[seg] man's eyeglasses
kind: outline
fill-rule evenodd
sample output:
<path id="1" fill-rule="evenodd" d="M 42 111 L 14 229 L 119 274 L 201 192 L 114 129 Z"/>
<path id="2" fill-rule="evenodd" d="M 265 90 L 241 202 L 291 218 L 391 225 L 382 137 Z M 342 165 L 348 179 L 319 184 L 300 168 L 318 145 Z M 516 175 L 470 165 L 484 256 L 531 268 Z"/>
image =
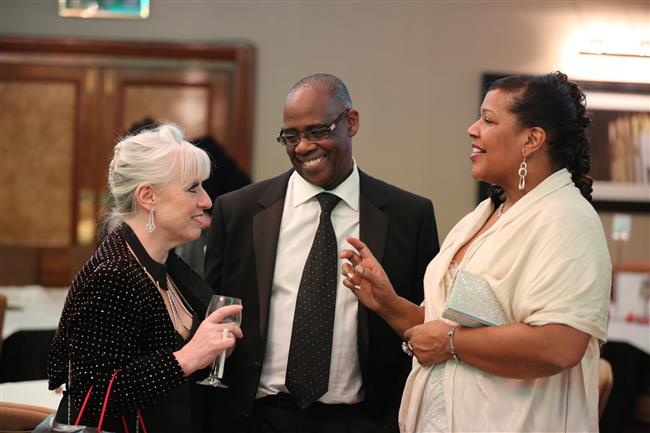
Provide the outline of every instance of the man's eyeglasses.
<path id="1" fill-rule="evenodd" d="M 302 137 L 303 137 L 310 141 L 320 141 L 329 138 L 339 122 L 348 112 L 352 107 L 348 107 L 341 113 L 337 117 L 333 122 L 328 125 L 311 125 L 306 128 L 305 132 L 301 133 L 293 129 L 287 130 L 281 129 L 276 139 L 281 144 L 285 146 L 296 146 L 300 141 Z"/>

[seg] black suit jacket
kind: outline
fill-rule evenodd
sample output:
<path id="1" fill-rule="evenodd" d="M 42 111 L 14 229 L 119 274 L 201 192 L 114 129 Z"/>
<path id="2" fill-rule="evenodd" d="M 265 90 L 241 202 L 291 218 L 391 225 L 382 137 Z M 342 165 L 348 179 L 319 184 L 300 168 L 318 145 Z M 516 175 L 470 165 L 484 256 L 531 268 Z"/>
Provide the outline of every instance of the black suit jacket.
<path id="1" fill-rule="evenodd" d="M 242 328 L 245 335 L 226 364 L 224 380 L 231 389 L 214 391 L 215 397 L 219 400 L 211 410 L 216 418 L 211 430 L 232 433 L 243 431 L 252 408 L 260 378 L 265 352 L 270 301 L 277 245 L 287 186 L 292 170 L 280 176 L 248 186 L 218 198 L 215 205 L 206 254 L 206 279 L 216 292 L 241 298 L 244 306 Z M 373 178 L 360 171 L 360 236 L 382 264 L 398 294 L 418 304 L 423 300 L 423 278 L 426 267 L 438 250 L 438 241 L 432 202 Z M 401 350 L 401 338 L 378 316 L 360 304 L 358 312 L 358 349 L 365 399 L 364 403 L 373 416 L 382 421 L 388 431 L 397 431 L 397 413 L 405 380 L 410 370 L 410 359 Z"/>

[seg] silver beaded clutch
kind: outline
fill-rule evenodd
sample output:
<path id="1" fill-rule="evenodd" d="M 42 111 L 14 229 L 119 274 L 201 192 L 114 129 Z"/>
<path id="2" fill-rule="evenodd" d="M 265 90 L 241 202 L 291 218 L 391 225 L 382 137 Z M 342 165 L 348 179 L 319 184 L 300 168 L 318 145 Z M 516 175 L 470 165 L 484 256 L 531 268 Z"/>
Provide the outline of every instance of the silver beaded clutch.
<path id="1" fill-rule="evenodd" d="M 507 320 L 506 316 L 499 302 L 494 295 L 486 279 L 478 275 L 462 270 L 458 270 L 454 278 L 449 296 L 442 316 L 466 327 L 496 326 L 506 324 Z"/>

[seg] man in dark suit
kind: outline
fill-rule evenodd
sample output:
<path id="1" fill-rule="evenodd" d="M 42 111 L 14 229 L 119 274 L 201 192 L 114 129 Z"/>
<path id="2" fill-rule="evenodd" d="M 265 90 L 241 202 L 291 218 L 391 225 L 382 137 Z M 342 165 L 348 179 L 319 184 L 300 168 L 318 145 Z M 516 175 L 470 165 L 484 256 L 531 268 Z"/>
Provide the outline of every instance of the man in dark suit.
<path id="1" fill-rule="evenodd" d="M 352 140 L 359 128 L 359 113 L 353 108 L 349 94 L 343 82 L 330 74 L 315 74 L 302 79 L 292 87 L 285 101 L 283 123 L 278 139 L 285 147 L 294 169 L 276 177 L 219 197 L 214 208 L 206 256 L 206 279 L 216 292 L 241 298 L 244 306 L 242 329 L 246 335 L 226 364 L 224 381 L 230 389 L 213 391 L 218 401 L 212 408 L 214 418 L 211 430 L 232 433 L 398 432 L 397 413 L 405 380 L 410 368 L 410 359 L 401 350 L 401 340 L 380 317 L 363 307 L 340 280 L 341 263 L 336 260 L 337 252 L 344 248 L 346 236 L 357 236 L 368 245 L 381 262 L 399 295 L 419 304 L 423 297 L 423 277 L 426 266 L 439 249 L 433 207 L 430 201 L 371 177 L 358 169 L 352 155 Z M 331 234 L 327 256 L 320 249 L 321 223 Z M 334 198 L 333 211 L 320 202 L 323 195 Z M 318 273 L 325 267 L 333 267 L 325 277 Z"/>

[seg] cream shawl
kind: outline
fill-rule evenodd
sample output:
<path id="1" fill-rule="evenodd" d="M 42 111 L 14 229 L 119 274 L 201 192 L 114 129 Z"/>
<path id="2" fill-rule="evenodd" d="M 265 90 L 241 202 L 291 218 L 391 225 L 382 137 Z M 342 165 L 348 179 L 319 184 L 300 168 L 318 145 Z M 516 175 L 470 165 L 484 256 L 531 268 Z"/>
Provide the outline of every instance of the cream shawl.
<path id="1" fill-rule="evenodd" d="M 485 373 L 466 364 L 447 361 L 444 376 L 444 395 L 450 432 L 526 431 L 563 432 L 594 432 L 598 430 L 597 409 L 598 398 L 597 394 L 599 346 L 606 338 L 608 307 L 611 282 L 611 265 L 603 229 L 597 214 L 574 185 L 567 170 L 563 169 L 550 176 L 511 207 L 493 226 L 474 241 L 458 267 L 486 277 L 510 321 L 537 326 L 552 323 L 564 324 L 592 335 L 583 359 L 577 366 L 550 377 L 531 380 L 506 379 Z M 484 201 L 452 229 L 437 255 L 429 265 L 425 277 L 425 321 L 440 319 L 445 303 L 444 277 L 453 256 L 483 225 L 494 209 L 489 199 Z M 417 424 L 419 406 L 431 367 L 422 367 L 414 357 L 412 370 L 405 387 L 400 410 L 400 427 L 403 432 L 413 433 Z"/>

